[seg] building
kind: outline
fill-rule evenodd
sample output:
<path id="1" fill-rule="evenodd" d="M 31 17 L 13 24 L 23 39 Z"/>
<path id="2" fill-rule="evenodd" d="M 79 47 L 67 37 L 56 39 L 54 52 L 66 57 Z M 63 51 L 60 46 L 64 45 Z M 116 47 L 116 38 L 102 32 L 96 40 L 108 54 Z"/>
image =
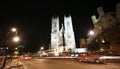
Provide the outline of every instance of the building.
<path id="1" fill-rule="evenodd" d="M 64 24 L 63 22 L 60 29 L 59 17 L 52 17 L 52 26 L 51 30 L 52 28 L 51 35 L 51 45 L 50 49 L 51 47 L 51 52 L 52 52 L 56 55 L 58 55 L 63 52 L 70 50 L 68 49 L 72 49 L 76 48 L 75 39 L 74 33 L 73 29 L 72 20 L 71 16 L 66 17 L 65 15 L 64 18 Z"/>
<path id="2" fill-rule="evenodd" d="M 109 50 L 116 52 L 116 53 L 120 53 L 120 1 L 116 6 L 116 12 L 104 12 L 103 7 L 98 7 L 97 9 L 99 16 L 97 19 L 95 15 L 92 16 L 93 26 L 94 24 L 94 30 L 96 34 L 96 35 L 93 40 L 95 44 L 96 43 L 97 43 L 100 49 L 98 50 L 106 50 L 104 51 Z"/>
<path id="3" fill-rule="evenodd" d="M 80 48 L 85 48 L 87 46 L 86 39 L 82 38 L 81 40 L 80 38 Z"/>

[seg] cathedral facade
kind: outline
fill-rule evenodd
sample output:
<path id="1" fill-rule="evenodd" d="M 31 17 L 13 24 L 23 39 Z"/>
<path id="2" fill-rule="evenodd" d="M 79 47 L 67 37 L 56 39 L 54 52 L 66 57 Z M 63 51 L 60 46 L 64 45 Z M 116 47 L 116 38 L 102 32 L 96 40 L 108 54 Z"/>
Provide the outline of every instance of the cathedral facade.
<path id="1" fill-rule="evenodd" d="M 74 33 L 73 29 L 72 20 L 71 16 L 66 17 L 65 15 L 64 18 L 64 24 L 63 22 L 60 29 L 60 24 L 61 24 L 59 20 L 59 17 L 52 17 L 52 21 L 51 34 L 51 47 L 50 47 L 52 52 L 56 55 L 58 55 L 63 52 L 66 51 L 70 50 L 68 49 L 72 49 L 76 48 L 75 39 Z"/>

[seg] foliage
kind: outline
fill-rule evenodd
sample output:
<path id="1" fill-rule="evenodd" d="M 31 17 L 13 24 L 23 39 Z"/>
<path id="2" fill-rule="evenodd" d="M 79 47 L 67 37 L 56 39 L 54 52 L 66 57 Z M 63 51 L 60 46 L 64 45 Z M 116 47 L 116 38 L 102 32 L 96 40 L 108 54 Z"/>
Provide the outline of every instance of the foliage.
<path id="1" fill-rule="evenodd" d="M 41 41 L 40 42 L 40 37 L 37 35 L 32 34 L 32 35 L 29 36 L 29 38 L 28 43 L 27 43 L 25 48 L 26 52 L 28 52 L 33 53 L 38 51 L 39 50 Z"/>

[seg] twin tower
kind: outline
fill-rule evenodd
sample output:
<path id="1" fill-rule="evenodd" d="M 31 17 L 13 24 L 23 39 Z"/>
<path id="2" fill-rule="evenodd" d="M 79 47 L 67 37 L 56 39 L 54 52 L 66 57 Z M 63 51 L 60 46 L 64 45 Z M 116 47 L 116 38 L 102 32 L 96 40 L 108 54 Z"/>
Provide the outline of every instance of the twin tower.
<path id="1" fill-rule="evenodd" d="M 63 52 L 66 51 L 70 50 L 68 49 L 72 49 L 76 48 L 75 39 L 74 33 L 73 29 L 72 20 L 71 16 L 66 17 L 65 15 L 64 18 L 64 23 L 60 23 L 59 17 L 58 16 L 56 17 L 52 17 L 52 21 L 51 36 L 51 52 L 55 53 L 54 54 L 54 55 L 58 55 Z"/>

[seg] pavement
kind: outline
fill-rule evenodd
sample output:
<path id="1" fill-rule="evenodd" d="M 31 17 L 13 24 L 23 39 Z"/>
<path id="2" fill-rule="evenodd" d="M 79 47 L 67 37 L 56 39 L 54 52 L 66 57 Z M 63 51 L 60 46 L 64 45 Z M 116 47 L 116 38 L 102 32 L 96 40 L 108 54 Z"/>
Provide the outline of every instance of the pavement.
<path id="1" fill-rule="evenodd" d="M 23 65 L 20 60 L 16 60 L 18 59 L 14 60 L 13 60 L 6 64 L 6 65 L 4 69 L 25 69 Z"/>

